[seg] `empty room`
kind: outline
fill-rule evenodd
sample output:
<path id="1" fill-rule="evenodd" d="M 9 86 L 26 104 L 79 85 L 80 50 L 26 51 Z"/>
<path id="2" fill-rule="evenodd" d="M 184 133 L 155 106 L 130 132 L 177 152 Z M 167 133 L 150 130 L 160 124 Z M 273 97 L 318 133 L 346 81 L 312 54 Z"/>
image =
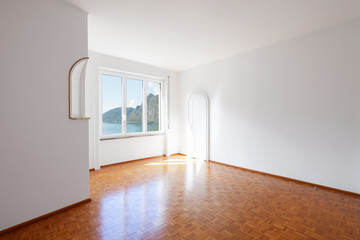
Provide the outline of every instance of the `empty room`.
<path id="1" fill-rule="evenodd" d="M 360 0 L 64 0 L 0 0 L 0 170 L 0 240 L 25 239 L 190 239 L 360 239 Z"/>

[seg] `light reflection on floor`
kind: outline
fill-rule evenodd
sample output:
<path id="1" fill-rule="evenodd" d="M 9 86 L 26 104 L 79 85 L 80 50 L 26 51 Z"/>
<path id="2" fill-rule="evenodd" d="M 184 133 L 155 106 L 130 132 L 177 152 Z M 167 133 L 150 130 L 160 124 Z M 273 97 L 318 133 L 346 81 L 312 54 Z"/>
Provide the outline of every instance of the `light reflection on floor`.
<path id="1" fill-rule="evenodd" d="M 156 173 L 152 179 L 143 180 L 136 178 L 137 180 L 132 182 L 131 177 L 125 187 L 120 184 L 119 189 L 104 196 L 101 200 L 101 239 L 121 239 L 120 233 L 124 236 L 132 236 L 136 239 L 141 238 L 148 234 L 154 233 L 160 230 L 161 226 L 166 224 L 168 220 L 166 217 L 166 209 L 171 207 L 172 203 L 167 203 L 172 193 L 172 179 L 178 183 L 180 179 L 174 179 L 174 177 L 178 178 L 179 174 L 171 174 L 175 172 L 183 171 L 183 184 L 184 194 L 179 200 L 183 201 L 187 194 L 192 194 L 194 186 L 194 180 L 197 178 L 202 178 L 204 174 L 200 171 L 206 161 L 185 157 L 179 157 L 175 159 L 165 159 L 161 161 L 149 162 L 142 164 L 150 167 L 149 171 Z M 179 165 L 186 168 L 185 171 L 176 166 L 171 165 Z M 132 170 L 135 174 L 137 170 Z"/>
<path id="2" fill-rule="evenodd" d="M 151 181 L 134 187 L 131 187 L 108 195 L 102 199 L 101 209 L 102 225 L 102 239 L 113 239 L 113 237 L 120 237 L 118 232 L 120 232 L 127 236 L 143 232 L 153 232 L 164 223 L 164 209 L 166 198 L 163 198 L 163 179 L 155 179 Z M 122 216 L 121 221 L 113 221 L 120 216 Z M 114 231 L 115 228 L 119 231 Z"/>

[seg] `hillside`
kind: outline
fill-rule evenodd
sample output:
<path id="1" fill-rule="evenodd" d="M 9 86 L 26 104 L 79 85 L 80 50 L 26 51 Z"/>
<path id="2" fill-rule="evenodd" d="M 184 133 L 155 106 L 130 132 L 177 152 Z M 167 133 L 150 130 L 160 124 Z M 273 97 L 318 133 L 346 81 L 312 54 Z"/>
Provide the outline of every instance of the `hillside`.
<path id="1" fill-rule="evenodd" d="M 152 124 L 153 123 L 158 123 L 159 121 L 159 96 L 157 95 L 150 94 L 147 96 L 148 110 L 148 123 Z M 102 117 L 104 122 L 115 123 L 121 123 L 122 119 L 122 109 L 123 108 L 119 107 L 118 108 L 114 108 L 104 113 Z M 141 123 L 142 121 L 142 104 L 133 108 L 127 108 L 127 122 L 130 123 Z"/>

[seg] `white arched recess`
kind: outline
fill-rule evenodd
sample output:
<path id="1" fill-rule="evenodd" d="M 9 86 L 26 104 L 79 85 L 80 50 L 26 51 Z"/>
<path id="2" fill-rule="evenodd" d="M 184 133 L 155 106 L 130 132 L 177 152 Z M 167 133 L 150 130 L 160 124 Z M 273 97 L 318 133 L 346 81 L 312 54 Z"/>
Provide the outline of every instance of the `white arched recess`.
<path id="1" fill-rule="evenodd" d="M 88 120 L 91 118 L 86 117 L 85 108 L 85 81 L 86 69 L 89 57 L 85 57 L 76 61 L 72 66 L 69 71 L 68 80 L 68 89 L 69 119 L 74 120 Z"/>
<path id="2" fill-rule="evenodd" d="M 210 148 L 210 113 L 209 115 L 210 108 L 209 104 L 210 104 L 208 96 L 205 92 L 201 90 L 196 90 L 198 91 L 193 92 L 190 97 L 188 101 L 188 123 L 189 127 L 192 127 L 193 119 L 193 111 L 192 113 L 193 107 L 194 99 L 199 96 L 200 96 L 205 100 L 206 106 L 206 152 L 206 156 L 205 160 L 208 161 L 209 161 L 210 152 L 209 154 Z"/>

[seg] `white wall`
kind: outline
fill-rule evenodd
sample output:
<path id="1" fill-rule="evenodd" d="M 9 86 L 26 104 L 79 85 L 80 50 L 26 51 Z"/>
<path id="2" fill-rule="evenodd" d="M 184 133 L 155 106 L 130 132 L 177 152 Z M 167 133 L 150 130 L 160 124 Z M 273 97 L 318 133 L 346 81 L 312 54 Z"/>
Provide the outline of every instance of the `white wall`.
<path id="1" fill-rule="evenodd" d="M 186 124 L 186 104 L 191 92 L 197 89 L 201 89 L 207 92 L 210 98 L 210 116 L 211 136 L 210 159 L 216 161 L 319 184 L 350 191 L 360 193 L 360 50 L 360 21 L 341 25 L 306 36 L 209 64 L 180 74 L 180 97 L 182 121 L 180 150 L 183 154 L 188 152 L 187 139 L 188 128 Z"/>
<path id="2" fill-rule="evenodd" d="M 67 75 L 71 66 L 77 59 L 87 55 L 87 15 L 71 6 L 58 0 L 1 0 L 0 5 L 0 110 L 1 114 L 0 123 L 0 203 L 0 231 L 12 226 L 85 199 L 89 197 L 88 160 L 88 123 L 84 121 L 72 121 L 68 119 L 68 89 Z"/>
<path id="3" fill-rule="evenodd" d="M 99 141 L 99 79 L 99 68 L 102 67 L 124 71 L 149 75 L 163 77 L 170 76 L 170 129 L 169 133 L 170 139 L 170 153 L 179 153 L 179 136 L 178 132 L 179 128 L 178 120 L 178 86 L 177 73 L 163 69 L 131 61 L 110 56 L 94 52 L 90 52 L 90 58 L 87 70 L 87 83 L 89 84 L 87 88 L 87 105 L 91 106 L 86 110 L 91 117 L 90 124 L 90 148 L 89 169 L 95 168 L 95 164 L 98 158 L 101 165 L 105 165 L 137 159 L 161 155 L 166 153 L 166 139 L 164 135 L 158 136 L 149 136 Z"/>

